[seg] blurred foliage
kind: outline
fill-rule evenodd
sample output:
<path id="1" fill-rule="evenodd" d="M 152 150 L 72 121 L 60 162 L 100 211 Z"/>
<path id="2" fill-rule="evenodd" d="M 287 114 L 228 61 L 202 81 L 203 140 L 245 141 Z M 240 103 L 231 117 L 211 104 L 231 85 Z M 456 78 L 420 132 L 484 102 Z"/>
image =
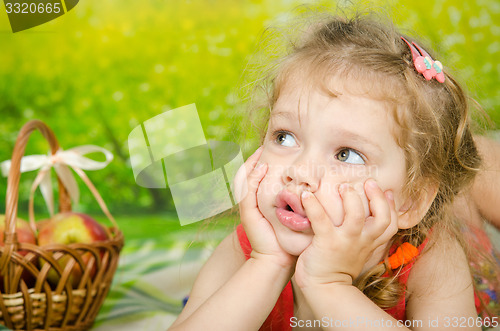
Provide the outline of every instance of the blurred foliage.
<path id="1" fill-rule="evenodd" d="M 237 97 L 235 91 L 248 58 L 252 53 L 264 28 L 275 20 L 283 20 L 299 2 L 288 0 L 218 1 L 141 0 L 84 0 L 66 15 L 36 28 L 12 34 L 3 6 L 0 15 L 0 117 L 0 160 L 10 159 L 17 132 L 26 121 L 36 118 L 43 120 L 54 130 L 63 148 L 67 149 L 78 145 L 93 144 L 109 149 L 116 158 L 106 169 L 87 173 L 114 213 L 143 213 L 149 211 L 174 210 L 169 190 L 150 190 L 136 186 L 129 163 L 127 137 L 131 130 L 144 121 L 167 110 L 194 103 L 197 107 L 207 139 L 239 141 L 238 125 L 242 120 L 244 105 Z M 500 96 L 497 87 L 500 70 L 500 49 L 499 2 L 488 0 L 463 1 L 443 0 L 400 1 L 377 1 L 361 5 L 386 10 L 408 33 L 426 36 L 425 41 L 438 50 L 440 60 L 459 77 L 496 123 L 500 123 Z M 96 211 L 99 207 L 82 183 L 79 211 Z M 43 154 L 48 147 L 37 132 L 30 141 L 26 154 Z M 25 208 L 30 185 L 35 173 L 23 174 L 21 181 L 21 208 Z M 0 179 L 0 214 L 4 209 L 6 179 Z M 37 210 L 46 210 L 39 194 L 36 199 Z M 243 151 L 248 155 L 249 149 L 246 144 Z"/>

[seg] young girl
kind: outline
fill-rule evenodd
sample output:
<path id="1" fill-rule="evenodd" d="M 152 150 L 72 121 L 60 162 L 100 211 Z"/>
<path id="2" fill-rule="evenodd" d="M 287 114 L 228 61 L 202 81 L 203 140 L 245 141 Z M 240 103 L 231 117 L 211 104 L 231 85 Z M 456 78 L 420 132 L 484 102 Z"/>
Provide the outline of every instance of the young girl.
<path id="1" fill-rule="evenodd" d="M 484 326 L 496 326 L 499 322 L 492 311 L 496 307 L 492 299 L 487 307 L 484 296 L 475 293 L 468 259 L 469 249 L 462 234 L 465 225 L 454 217 L 450 206 L 457 193 L 471 184 L 481 163 L 467 120 L 468 104 L 462 89 L 441 64 L 410 38 L 368 16 L 358 16 L 351 19 L 324 16 L 310 25 L 263 81 L 270 82 L 267 130 L 262 145 L 246 162 L 244 168 L 248 189 L 240 205 L 241 225 L 220 244 L 199 274 L 184 309 L 170 330 L 287 330 L 304 327 L 314 330 L 416 329 L 423 330 L 462 329 L 477 330 Z M 497 290 L 495 265 L 490 263 L 490 288 Z M 484 318 L 478 318 L 475 301 L 480 309 L 490 309 Z M 242 191 L 243 180 L 239 180 L 236 185 Z M 473 249 L 485 250 L 481 244 Z M 494 262 L 486 252 L 485 259 Z"/>

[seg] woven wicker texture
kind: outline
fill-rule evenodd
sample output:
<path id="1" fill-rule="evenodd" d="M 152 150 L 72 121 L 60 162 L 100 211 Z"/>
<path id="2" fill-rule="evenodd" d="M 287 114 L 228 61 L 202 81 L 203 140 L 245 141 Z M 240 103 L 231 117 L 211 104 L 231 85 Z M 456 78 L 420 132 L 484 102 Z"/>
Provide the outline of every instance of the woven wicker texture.
<path id="1" fill-rule="evenodd" d="M 112 280 L 118 264 L 119 254 L 124 243 L 124 238 L 114 219 L 110 218 L 112 225 L 109 229 L 111 235 L 109 240 L 87 244 L 77 243 L 68 245 L 54 244 L 39 246 L 27 243 L 18 243 L 16 228 L 21 160 L 24 154 L 26 145 L 32 132 L 39 130 L 50 145 L 51 153 L 55 154 L 60 147 L 52 130 L 39 120 L 33 120 L 24 125 L 19 134 L 13 152 L 7 186 L 4 244 L 0 249 L 0 323 L 12 329 L 31 330 L 86 330 L 90 328 L 110 288 Z M 71 212 L 71 201 L 66 190 L 59 179 L 59 212 Z M 49 273 L 57 275 L 57 282 L 49 281 Z M 66 264 L 57 262 L 61 259 L 68 260 Z M 75 274 L 82 274 L 75 281 Z"/>

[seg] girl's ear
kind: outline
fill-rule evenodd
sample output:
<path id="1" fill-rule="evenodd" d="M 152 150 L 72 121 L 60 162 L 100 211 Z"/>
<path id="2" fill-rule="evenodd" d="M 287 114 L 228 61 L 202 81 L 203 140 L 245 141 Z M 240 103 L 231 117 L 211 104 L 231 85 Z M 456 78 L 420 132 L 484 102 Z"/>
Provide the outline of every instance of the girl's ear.
<path id="1" fill-rule="evenodd" d="M 424 185 L 422 190 L 415 202 L 412 198 L 407 198 L 407 199 L 400 208 L 398 212 L 398 229 L 407 229 L 412 227 L 419 223 L 423 218 L 429 209 L 437 194 L 438 190 L 438 183 Z"/>

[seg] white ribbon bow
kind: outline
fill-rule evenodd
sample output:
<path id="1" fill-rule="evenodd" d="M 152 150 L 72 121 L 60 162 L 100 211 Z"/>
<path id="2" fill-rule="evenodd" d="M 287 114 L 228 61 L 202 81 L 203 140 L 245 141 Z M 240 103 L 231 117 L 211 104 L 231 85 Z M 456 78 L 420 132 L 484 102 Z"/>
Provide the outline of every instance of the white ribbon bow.
<path id="1" fill-rule="evenodd" d="M 77 204 L 79 199 L 79 189 L 74 177 L 68 166 L 76 172 L 85 180 L 82 176 L 86 177 L 82 170 L 98 170 L 107 166 L 113 159 L 113 154 L 107 150 L 98 146 L 92 145 L 84 145 L 65 150 L 60 149 L 53 155 L 34 155 L 24 156 L 21 160 L 20 173 L 41 169 L 40 170 L 32 185 L 30 197 L 30 203 L 32 199 L 35 189 L 39 186 L 51 216 L 54 214 L 54 203 L 51 178 L 50 177 L 50 169 L 53 167 L 69 195 L 74 204 Z M 105 154 L 106 160 L 102 162 L 96 161 L 86 157 L 83 155 L 98 152 Z M 11 161 L 7 160 L 0 164 L 2 175 L 7 178 L 11 165 Z"/>

